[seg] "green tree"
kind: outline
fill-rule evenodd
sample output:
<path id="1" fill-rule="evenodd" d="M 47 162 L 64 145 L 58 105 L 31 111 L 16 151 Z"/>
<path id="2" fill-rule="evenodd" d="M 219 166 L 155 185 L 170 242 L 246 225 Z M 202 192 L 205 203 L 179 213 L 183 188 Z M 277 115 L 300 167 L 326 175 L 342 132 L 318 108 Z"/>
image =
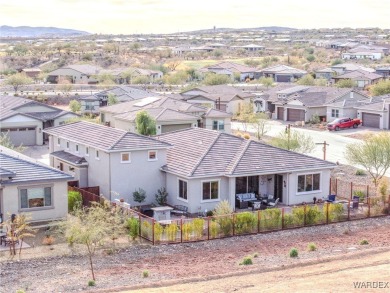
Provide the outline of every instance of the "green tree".
<path id="1" fill-rule="evenodd" d="M 313 62 L 315 60 L 315 56 L 311 54 L 310 54 L 306 56 L 306 60 L 310 62 Z"/>
<path id="2" fill-rule="evenodd" d="M 243 102 L 239 104 L 239 108 L 237 113 L 235 115 L 235 119 L 239 120 L 242 123 L 243 129 L 246 132 L 251 124 L 254 120 L 255 118 L 254 107 L 253 102 L 249 101 L 251 102 Z"/>
<path id="3" fill-rule="evenodd" d="M 163 76 L 164 83 L 172 85 L 179 85 L 184 84 L 187 80 L 189 76 L 188 75 L 185 71 L 177 71 L 176 73 L 168 74 Z"/>
<path id="4" fill-rule="evenodd" d="M 222 74 L 208 73 L 205 77 L 203 81 L 204 84 L 207 85 L 214 85 L 227 84 L 232 83 L 232 79 L 227 75 Z"/>
<path id="5" fill-rule="evenodd" d="M 286 127 L 286 130 L 279 133 L 279 135 L 271 140 L 270 144 L 276 147 L 300 153 L 309 153 L 313 151 L 315 146 L 314 142 L 310 136 L 298 131 L 293 131 Z"/>
<path id="6" fill-rule="evenodd" d="M 71 100 L 69 104 L 69 107 L 71 111 L 75 113 L 80 111 L 81 109 L 81 105 L 79 101 L 75 100 Z"/>
<path id="7" fill-rule="evenodd" d="M 390 133 L 380 133 L 365 140 L 361 142 L 347 145 L 346 152 L 346 157 L 348 161 L 352 164 L 358 165 L 364 168 L 371 176 L 376 187 L 381 179 L 386 173 L 390 166 Z"/>
<path id="8" fill-rule="evenodd" d="M 274 79 L 271 77 L 262 77 L 259 79 L 259 83 L 260 83 L 268 89 L 269 87 L 274 85 Z"/>
<path id="9" fill-rule="evenodd" d="M 16 255 L 16 241 L 22 242 L 19 249 L 19 257 L 22 249 L 23 239 L 27 237 L 35 237 L 36 231 L 33 230 L 30 225 L 31 215 L 23 213 L 17 215 L 13 220 L 10 215 L 4 223 L 0 225 L 5 226 L 7 231 L 7 237 L 11 239 L 12 241 L 10 245 L 10 252 L 11 256 Z"/>
<path id="10" fill-rule="evenodd" d="M 9 133 L 7 132 L 1 132 L 0 135 L 0 145 L 18 152 L 22 153 L 25 149 L 26 148 L 22 146 L 22 144 L 18 146 L 15 146 L 12 142 L 9 136 Z"/>
<path id="11" fill-rule="evenodd" d="M 33 80 L 23 73 L 18 73 L 13 75 L 12 75 L 6 79 L 5 84 L 13 87 L 15 92 L 16 93 L 20 87 L 25 85 L 32 84 L 33 82 Z"/>
<path id="12" fill-rule="evenodd" d="M 357 84 L 351 79 L 342 79 L 338 81 L 335 85 L 336 87 L 343 88 L 351 88 L 355 86 Z"/>
<path id="13" fill-rule="evenodd" d="M 150 78 L 148 76 L 144 75 L 139 75 L 135 77 L 132 80 L 132 84 L 140 84 L 145 85 L 150 83 Z"/>
<path id="14" fill-rule="evenodd" d="M 370 93 L 374 96 L 378 96 L 388 94 L 390 93 L 390 80 L 383 80 L 374 85 L 373 84 L 370 88 Z"/>
<path id="15" fill-rule="evenodd" d="M 344 63 L 343 62 L 343 60 L 339 59 L 335 59 L 331 64 L 332 66 L 340 64 Z"/>
<path id="16" fill-rule="evenodd" d="M 305 85 L 310 86 L 315 85 L 315 80 L 312 75 L 308 74 L 299 79 L 296 83 L 300 85 Z"/>
<path id="17" fill-rule="evenodd" d="M 108 94 L 108 98 L 107 102 L 109 106 L 119 103 L 119 101 L 116 95 L 112 93 L 110 93 Z"/>
<path id="18" fill-rule="evenodd" d="M 252 115 L 251 116 L 250 122 L 251 127 L 255 130 L 255 135 L 258 140 L 259 140 L 268 132 L 270 128 L 268 124 L 269 120 L 269 118 L 268 114 L 264 113 L 256 113 Z"/>
<path id="19" fill-rule="evenodd" d="M 143 110 L 139 112 L 138 112 L 135 119 L 136 127 L 138 133 L 142 135 L 155 135 L 156 133 L 156 123 L 154 119 L 144 110 Z"/>

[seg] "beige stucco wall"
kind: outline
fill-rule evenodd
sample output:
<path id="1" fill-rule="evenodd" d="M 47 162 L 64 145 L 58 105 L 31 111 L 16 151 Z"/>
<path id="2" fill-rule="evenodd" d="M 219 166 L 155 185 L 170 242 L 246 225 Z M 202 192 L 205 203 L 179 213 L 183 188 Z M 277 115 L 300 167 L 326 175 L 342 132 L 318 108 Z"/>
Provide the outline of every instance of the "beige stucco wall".
<path id="1" fill-rule="evenodd" d="M 8 214 L 17 214 L 23 212 L 28 213 L 32 216 L 32 221 L 48 221 L 62 218 L 66 217 L 68 211 L 67 188 L 67 181 L 58 181 L 56 182 L 50 182 L 35 184 L 31 184 L 8 185 L 4 186 L 1 192 L 1 204 L 5 218 L 6 219 Z M 42 187 L 45 186 L 52 186 L 52 207 L 46 207 L 30 209 L 20 209 L 20 203 L 19 188 L 27 188 Z"/>

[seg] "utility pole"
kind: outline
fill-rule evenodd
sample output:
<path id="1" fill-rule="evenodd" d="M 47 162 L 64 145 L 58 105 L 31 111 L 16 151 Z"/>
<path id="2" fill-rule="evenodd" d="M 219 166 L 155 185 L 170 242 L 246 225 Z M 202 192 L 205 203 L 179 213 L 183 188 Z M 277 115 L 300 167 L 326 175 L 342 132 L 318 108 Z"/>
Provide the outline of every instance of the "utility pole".
<path id="1" fill-rule="evenodd" d="M 323 145 L 323 160 L 326 160 L 326 147 L 330 145 L 325 142 L 327 141 L 322 142 L 324 143 L 316 143 L 316 145 Z"/>
<path id="2" fill-rule="evenodd" d="M 287 135 L 288 140 L 287 149 L 290 150 L 290 130 L 291 126 L 292 125 L 288 124 L 285 129 L 285 132 Z"/>

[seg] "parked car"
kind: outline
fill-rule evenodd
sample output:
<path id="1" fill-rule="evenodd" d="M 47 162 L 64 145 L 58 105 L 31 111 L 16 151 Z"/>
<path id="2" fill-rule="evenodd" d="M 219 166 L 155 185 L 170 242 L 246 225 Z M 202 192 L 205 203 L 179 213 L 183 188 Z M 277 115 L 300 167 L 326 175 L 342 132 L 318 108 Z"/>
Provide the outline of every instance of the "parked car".
<path id="1" fill-rule="evenodd" d="M 332 122 L 327 124 L 327 128 L 329 131 L 333 130 L 337 131 L 343 128 L 352 128 L 350 127 L 356 128 L 361 124 L 361 120 L 356 118 L 355 119 L 347 118 L 339 118 L 337 119 L 336 119 Z"/>

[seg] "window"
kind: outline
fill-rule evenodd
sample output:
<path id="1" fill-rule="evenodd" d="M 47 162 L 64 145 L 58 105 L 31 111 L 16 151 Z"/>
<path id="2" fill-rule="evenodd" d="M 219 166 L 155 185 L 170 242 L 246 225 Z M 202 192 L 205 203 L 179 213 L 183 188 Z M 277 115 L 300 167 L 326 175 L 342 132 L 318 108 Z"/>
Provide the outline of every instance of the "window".
<path id="1" fill-rule="evenodd" d="M 78 154 L 79 150 L 79 146 L 77 143 L 75 146 L 75 150 Z"/>
<path id="2" fill-rule="evenodd" d="M 129 153 L 121 153 L 121 163 L 130 163 L 131 161 L 131 154 Z"/>
<path id="3" fill-rule="evenodd" d="M 156 161 L 157 159 L 157 151 L 149 151 L 148 154 L 148 160 L 151 161 Z"/>
<path id="4" fill-rule="evenodd" d="M 105 121 L 105 115 L 106 114 L 102 113 L 100 115 L 101 122 L 104 123 Z"/>
<path id="5" fill-rule="evenodd" d="M 69 145 L 70 145 L 69 141 L 67 141 L 66 146 L 67 149 L 69 149 Z"/>
<path id="6" fill-rule="evenodd" d="M 213 128 L 211 129 L 216 130 L 224 130 L 224 121 L 222 120 L 214 120 L 213 123 Z"/>
<path id="7" fill-rule="evenodd" d="M 310 174 L 302 175 L 298 175 L 298 185 L 297 192 L 302 192 L 319 191 L 320 189 L 320 174 L 318 173 L 316 174 Z"/>
<path id="8" fill-rule="evenodd" d="M 237 177 L 236 180 L 236 194 L 245 193 L 253 193 L 258 194 L 259 192 L 259 176 L 249 176 L 247 177 Z"/>
<path id="9" fill-rule="evenodd" d="M 41 187 L 37 188 L 19 189 L 20 200 L 21 206 L 20 204 L 21 209 L 36 208 L 43 207 L 52 206 L 52 191 L 51 187 Z"/>
<path id="10" fill-rule="evenodd" d="M 339 118 L 339 109 L 332 109 L 331 111 L 332 111 L 331 113 L 331 117 L 338 118 Z"/>
<path id="11" fill-rule="evenodd" d="M 89 156 L 89 147 L 86 147 L 85 150 L 85 155 L 88 156 Z"/>
<path id="12" fill-rule="evenodd" d="M 59 147 L 61 140 L 60 138 L 57 138 L 57 144 Z"/>
<path id="13" fill-rule="evenodd" d="M 219 181 L 211 181 L 209 182 L 203 182 L 202 185 L 202 200 L 205 201 L 211 200 L 215 200 L 219 199 Z"/>
<path id="14" fill-rule="evenodd" d="M 187 182 L 183 180 L 180 180 L 179 178 L 179 188 L 178 197 L 181 199 L 185 200 L 189 199 L 187 197 Z"/>
<path id="15" fill-rule="evenodd" d="M 97 149 L 95 154 L 97 155 L 94 157 L 97 157 L 95 158 L 99 160 L 100 159 L 99 156 L 99 152 Z"/>

